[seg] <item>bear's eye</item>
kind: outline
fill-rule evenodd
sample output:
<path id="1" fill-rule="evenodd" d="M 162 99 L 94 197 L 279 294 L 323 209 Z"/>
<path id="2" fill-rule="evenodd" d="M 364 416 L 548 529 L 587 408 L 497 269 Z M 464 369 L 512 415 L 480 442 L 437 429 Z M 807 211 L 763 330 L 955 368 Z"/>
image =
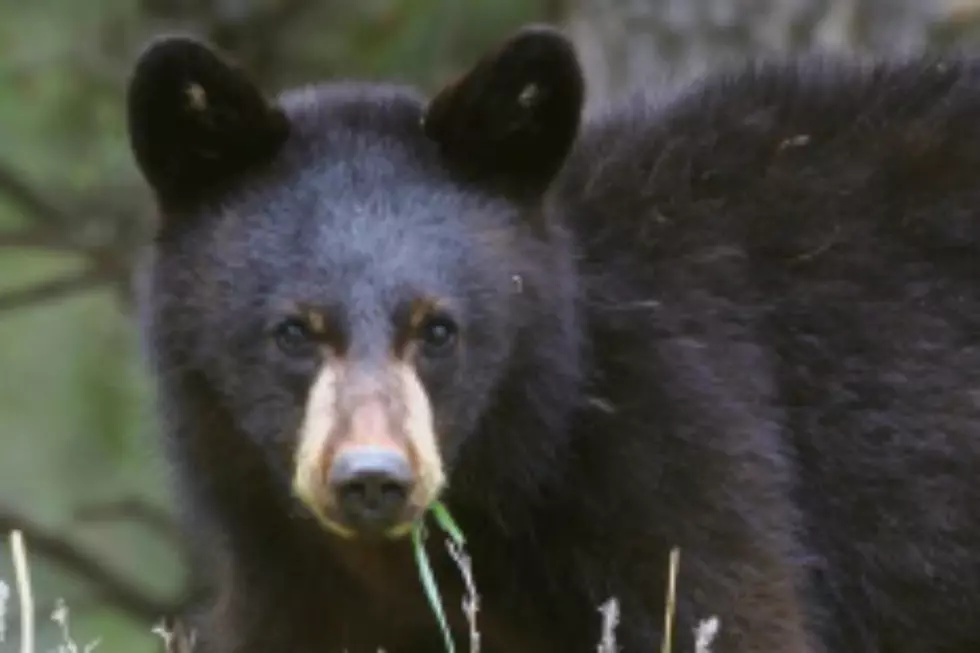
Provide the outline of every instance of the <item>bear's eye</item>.
<path id="1" fill-rule="evenodd" d="M 444 354 L 451 350 L 456 341 L 458 329 L 456 323 L 446 315 L 433 315 L 426 318 L 419 327 L 418 336 L 423 348 L 424 353 L 429 356 L 436 356 Z"/>
<path id="2" fill-rule="evenodd" d="M 314 341 L 313 335 L 310 329 L 302 320 L 295 318 L 288 318 L 275 327 L 274 336 L 277 346 L 285 353 L 292 355 L 306 355 Z"/>

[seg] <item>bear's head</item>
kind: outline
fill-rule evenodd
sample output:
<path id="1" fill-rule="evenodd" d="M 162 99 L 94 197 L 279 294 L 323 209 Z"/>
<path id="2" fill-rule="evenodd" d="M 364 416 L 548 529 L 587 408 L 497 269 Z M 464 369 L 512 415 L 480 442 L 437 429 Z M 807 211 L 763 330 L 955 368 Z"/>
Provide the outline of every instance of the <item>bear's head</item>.
<path id="1" fill-rule="evenodd" d="M 548 215 L 546 190 L 568 156 L 579 127 L 585 86 L 575 52 L 564 36 L 548 27 L 530 26 L 520 30 L 429 100 L 402 86 L 339 81 L 288 92 L 268 100 L 244 72 L 206 45 L 181 35 L 159 38 L 138 59 L 128 90 L 128 125 L 134 156 L 157 201 L 159 216 L 144 307 L 149 344 L 163 388 L 193 375 L 226 412 L 241 446 L 261 450 L 272 485 L 340 535 L 401 535 L 442 492 L 509 374 L 525 341 L 560 339 L 575 292 L 560 269 L 571 257 L 560 226 Z M 203 432 L 171 433 L 173 439 L 209 438 Z M 228 446 L 228 465 L 237 452 Z"/>

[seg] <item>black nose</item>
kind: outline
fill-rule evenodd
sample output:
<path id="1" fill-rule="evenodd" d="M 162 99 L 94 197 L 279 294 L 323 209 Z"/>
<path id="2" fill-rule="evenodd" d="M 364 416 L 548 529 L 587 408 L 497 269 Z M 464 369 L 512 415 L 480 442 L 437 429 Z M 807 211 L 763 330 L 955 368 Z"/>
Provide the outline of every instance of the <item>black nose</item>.
<path id="1" fill-rule="evenodd" d="M 383 530 L 394 526 L 405 507 L 412 485 L 412 471 L 407 460 L 403 455 L 387 449 L 365 447 L 342 453 L 333 463 L 329 480 L 341 512 L 352 527 L 370 530 Z"/>

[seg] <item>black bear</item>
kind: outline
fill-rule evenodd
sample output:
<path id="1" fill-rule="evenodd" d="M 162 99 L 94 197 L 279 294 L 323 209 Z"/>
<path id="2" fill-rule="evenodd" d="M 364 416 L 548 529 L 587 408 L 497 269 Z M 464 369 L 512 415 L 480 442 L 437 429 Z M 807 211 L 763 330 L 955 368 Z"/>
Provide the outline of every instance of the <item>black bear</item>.
<path id="1" fill-rule="evenodd" d="M 435 653 L 444 642 L 419 580 L 408 533 L 436 499 L 445 503 L 469 540 L 483 651 L 581 653 L 597 649 L 604 601 L 619 600 L 618 649 L 627 653 L 656 651 L 665 635 L 670 551 L 680 551 L 671 631 L 674 651 L 693 652 L 696 625 L 717 618 L 713 653 L 974 653 L 980 643 L 980 62 L 960 56 L 857 63 L 827 58 L 756 62 L 711 74 L 668 97 L 628 96 L 594 115 L 582 116 L 586 88 L 574 47 L 555 28 L 527 25 L 432 97 L 402 86 L 349 81 L 293 89 L 271 100 L 232 61 L 186 36 L 161 37 L 141 53 L 127 92 L 133 154 L 159 206 L 160 219 L 141 285 L 141 317 L 185 524 L 211 594 L 193 619 L 200 653 Z M 458 649 L 465 647 L 464 584 L 440 536 L 426 540 Z"/>

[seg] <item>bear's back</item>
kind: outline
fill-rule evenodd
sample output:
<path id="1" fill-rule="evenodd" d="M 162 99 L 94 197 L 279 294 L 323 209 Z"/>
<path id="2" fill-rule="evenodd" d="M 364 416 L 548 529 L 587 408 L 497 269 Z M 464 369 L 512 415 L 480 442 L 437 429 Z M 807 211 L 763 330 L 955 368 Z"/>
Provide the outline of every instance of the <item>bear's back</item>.
<path id="1" fill-rule="evenodd" d="M 980 235 L 971 211 L 976 168 L 980 161 L 980 127 L 974 119 L 980 106 L 980 59 L 931 58 L 859 63 L 852 60 L 813 56 L 786 61 L 762 61 L 707 76 L 673 94 L 659 96 L 643 90 L 614 103 L 588 121 L 557 190 L 575 201 L 579 227 L 613 233 L 599 213 L 622 213 L 614 228 L 645 231 L 644 246 L 695 244 L 719 234 L 784 257 L 807 256 L 813 242 L 842 229 L 887 228 L 894 239 L 910 238 L 917 245 L 975 247 Z M 653 222 L 645 212 L 650 206 L 657 209 Z M 671 213 L 683 214 L 684 222 L 671 220 Z"/>
<path id="2" fill-rule="evenodd" d="M 587 128 L 556 190 L 556 202 L 579 235 L 594 323 L 610 359 L 628 332 L 634 345 L 647 338 L 650 361 L 664 343 L 685 339 L 733 344 L 749 340 L 764 353 L 764 369 L 745 370 L 746 383 L 763 372 L 772 386 L 772 409 L 794 456 L 797 497 L 813 561 L 813 590 L 828 607 L 831 640 L 868 650 L 951 650 L 980 643 L 973 621 L 980 586 L 980 484 L 974 474 L 980 466 L 980 121 L 980 61 L 924 58 L 865 65 L 811 57 L 790 63 L 763 63 L 708 77 L 674 97 L 654 101 L 641 94 L 604 114 Z M 620 388 L 620 402 L 649 388 Z M 642 365 L 643 355 L 634 351 L 632 366 Z"/>

